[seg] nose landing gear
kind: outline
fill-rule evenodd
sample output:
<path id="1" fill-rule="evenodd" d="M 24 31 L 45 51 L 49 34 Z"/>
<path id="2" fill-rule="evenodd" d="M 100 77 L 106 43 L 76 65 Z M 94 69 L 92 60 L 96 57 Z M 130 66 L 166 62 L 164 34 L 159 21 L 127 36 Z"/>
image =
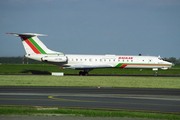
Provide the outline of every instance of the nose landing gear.
<path id="1" fill-rule="evenodd" d="M 154 68 L 151 70 L 155 71 L 155 76 L 158 76 L 158 68 Z"/>

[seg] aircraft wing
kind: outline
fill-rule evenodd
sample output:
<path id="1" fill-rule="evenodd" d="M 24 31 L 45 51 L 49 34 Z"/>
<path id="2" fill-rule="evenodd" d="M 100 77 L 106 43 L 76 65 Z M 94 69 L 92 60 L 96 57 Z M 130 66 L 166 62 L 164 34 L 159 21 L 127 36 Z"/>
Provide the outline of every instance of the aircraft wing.
<path id="1" fill-rule="evenodd" d="M 82 70 L 86 69 L 90 69 L 103 68 L 109 68 L 114 66 L 111 65 L 73 65 L 69 67 L 65 67 L 68 69 Z"/>

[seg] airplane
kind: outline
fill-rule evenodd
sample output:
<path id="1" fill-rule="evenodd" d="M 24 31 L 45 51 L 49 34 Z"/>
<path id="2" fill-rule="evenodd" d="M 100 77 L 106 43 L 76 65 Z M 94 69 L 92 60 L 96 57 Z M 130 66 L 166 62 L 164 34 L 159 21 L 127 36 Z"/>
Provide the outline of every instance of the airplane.
<path id="1" fill-rule="evenodd" d="M 130 68 L 147 69 L 151 69 L 155 71 L 159 69 L 161 69 L 165 70 L 171 67 L 172 65 L 173 64 L 165 60 L 159 56 L 158 57 L 154 56 L 142 56 L 122 55 L 87 55 L 69 54 L 65 54 L 61 52 L 57 52 L 49 49 L 38 39 L 38 36 L 47 36 L 43 34 L 29 33 L 8 33 L 6 34 L 11 34 L 15 36 L 20 37 L 26 53 L 25 57 L 35 60 L 57 65 L 57 66 L 69 69 L 81 70 L 83 70 L 79 72 L 79 75 L 88 75 L 88 72 L 94 69 L 101 68 Z"/>

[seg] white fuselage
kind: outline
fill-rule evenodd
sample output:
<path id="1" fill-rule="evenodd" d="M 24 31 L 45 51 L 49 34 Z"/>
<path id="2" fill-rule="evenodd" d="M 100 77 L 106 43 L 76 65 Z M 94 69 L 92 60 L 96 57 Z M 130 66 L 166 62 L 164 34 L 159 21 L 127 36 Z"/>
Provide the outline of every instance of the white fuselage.
<path id="1" fill-rule="evenodd" d="M 159 57 L 147 56 L 134 56 L 116 55 L 67 55 L 68 57 L 68 61 L 67 65 L 87 64 L 90 65 L 109 65 L 113 67 L 126 68 L 160 68 L 164 69 L 166 68 L 170 68 L 172 64 L 166 61 L 164 61 L 157 58 Z"/>
<path id="2" fill-rule="evenodd" d="M 117 55 L 76 55 L 68 54 L 64 56 L 52 55 L 50 55 L 26 56 L 32 59 L 35 58 L 35 60 L 43 61 L 42 60 L 43 57 L 51 58 L 49 62 L 47 58 L 47 62 L 58 65 L 61 67 L 69 67 L 81 65 L 93 66 L 97 66 L 95 68 L 111 67 L 126 68 L 142 68 L 140 69 L 147 68 L 156 68 L 167 69 L 171 67 L 172 65 L 172 63 L 165 61 L 154 56 L 135 56 Z M 55 60 L 59 60 L 60 57 L 65 57 L 67 58 L 66 62 L 61 62 Z M 82 68 L 83 70 L 83 67 Z"/>

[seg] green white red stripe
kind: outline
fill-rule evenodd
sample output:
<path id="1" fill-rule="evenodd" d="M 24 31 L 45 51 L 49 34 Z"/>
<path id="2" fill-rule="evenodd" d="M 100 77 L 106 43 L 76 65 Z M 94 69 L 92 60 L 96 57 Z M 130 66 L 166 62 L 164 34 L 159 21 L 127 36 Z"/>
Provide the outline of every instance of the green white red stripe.
<path id="1" fill-rule="evenodd" d="M 29 46 L 36 54 L 48 54 L 31 38 L 23 37 L 21 37 Z"/>

